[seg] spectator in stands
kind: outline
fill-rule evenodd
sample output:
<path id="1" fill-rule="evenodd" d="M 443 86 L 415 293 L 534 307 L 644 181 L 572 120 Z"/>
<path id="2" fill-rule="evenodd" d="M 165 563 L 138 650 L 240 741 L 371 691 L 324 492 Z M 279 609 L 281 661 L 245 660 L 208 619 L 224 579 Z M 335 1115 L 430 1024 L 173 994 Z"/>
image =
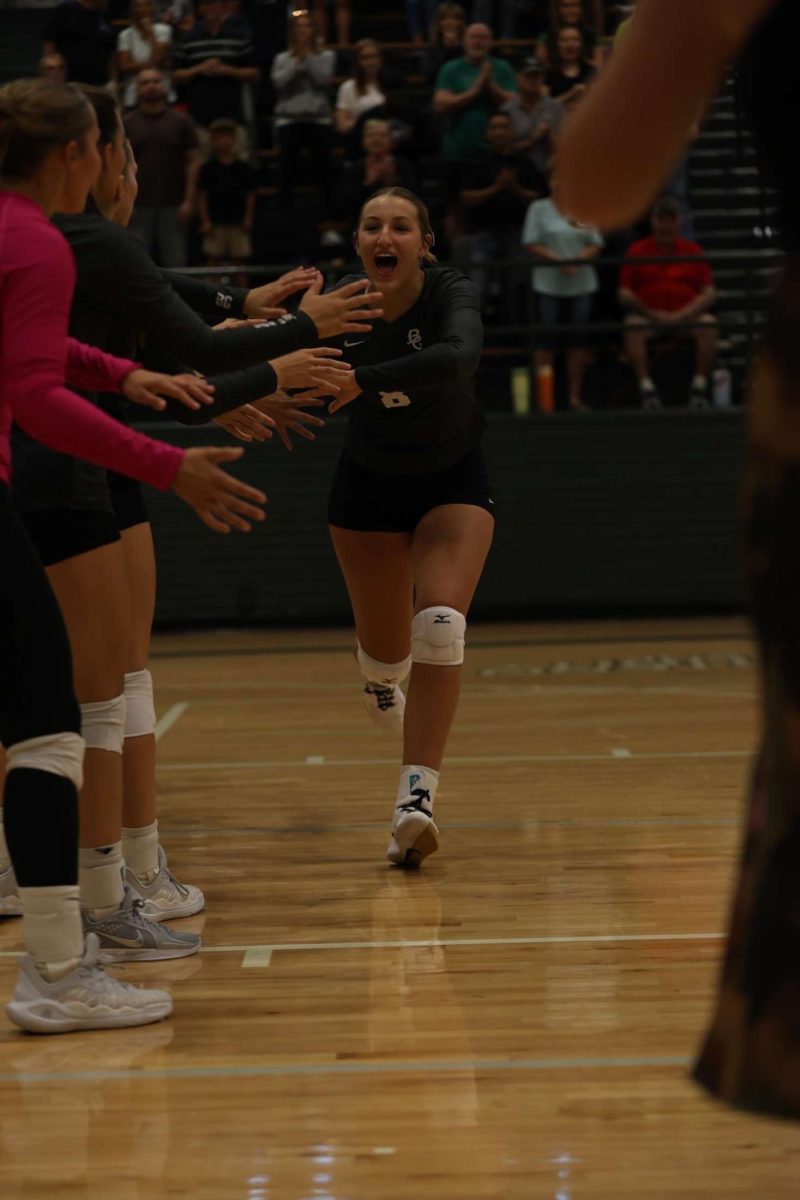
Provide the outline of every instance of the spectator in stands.
<path id="1" fill-rule="evenodd" d="M 406 16 L 409 36 L 412 42 L 417 45 L 423 45 L 426 37 L 430 38 L 436 22 L 436 15 L 440 0 L 405 0 Z"/>
<path id="2" fill-rule="evenodd" d="M 154 67 L 161 71 L 168 66 L 171 49 L 172 31 L 170 25 L 156 21 L 153 0 L 132 0 L 130 12 L 130 25 L 120 32 L 117 43 L 117 70 L 123 106 L 130 109 L 137 101 L 137 79 L 139 71 L 145 67 Z"/>
<path id="3" fill-rule="evenodd" d="M 585 20 L 582 0 L 557 0 L 555 22 L 551 23 L 547 31 L 540 36 L 537 43 L 537 54 L 545 67 L 552 67 L 557 61 L 559 56 L 558 47 L 558 36 L 562 29 L 571 29 L 577 31 L 581 38 L 581 56 L 588 63 L 596 67 L 600 66 L 600 51 L 597 33 Z"/>
<path id="4" fill-rule="evenodd" d="M 327 41 L 328 33 L 328 19 L 327 10 L 328 6 L 333 6 L 335 10 L 335 20 L 337 43 L 340 47 L 347 47 L 350 43 L 350 32 L 352 20 L 352 0 L 314 0 L 314 22 L 319 40 L 322 45 Z"/>
<path id="5" fill-rule="evenodd" d="M 414 191 L 416 186 L 415 172 L 408 160 L 394 154 L 391 128 L 388 120 L 366 119 L 362 129 L 363 158 L 346 164 L 342 174 L 338 191 L 338 208 L 342 217 L 354 224 L 360 210 L 373 193 L 385 187 L 398 186 Z"/>
<path id="6" fill-rule="evenodd" d="M 209 130 L 211 156 L 200 168 L 197 194 L 204 253 L 209 265 L 242 264 L 252 255 L 250 234 L 253 226 L 256 194 L 256 176 L 252 168 L 236 156 L 237 123 L 224 117 L 212 122 Z"/>
<path id="7" fill-rule="evenodd" d="M 515 151 L 528 155 L 536 167 L 542 174 L 546 173 L 565 113 L 563 104 L 546 93 L 542 65 L 534 56 L 524 61 L 517 75 L 519 94 L 504 105 L 502 111 L 507 112 L 511 119 L 515 140 Z"/>
<path id="8" fill-rule="evenodd" d="M 509 272 L 506 262 L 518 254 L 522 224 L 529 205 L 543 195 L 547 189 L 546 182 L 527 157 L 515 153 L 513 130 L 510 118 L 507 113 L 500 111 L 490 116 L 485 129 L 489 150 L 466 167 L 458 200 L 465 211 L 467 232 L 454 245 L 456 256 L 463 260 L 485 302 L 493 274 L 486 265 L 492 262 L 500 262 L 499 277 L 507 285 Z M 507 300 L 508 286 L 503 286 L 502 293 Z"/>
<path id="9" fill-rule="evenodd" d="M 165 78 L 155 67 L 141 70 L 137 79 L 137 106 L 125 116 L 125 129 L 138 165 L 138 199 L 129 227 L 161 266 L 173 268 L 183 266 L 186 260 L 185 231 L 194 211 L 197 175 L 200 163 L 196 130 L 190 117 L 168 107 Z"/>
<path id="10" fill-rule="evenodd" d="M 575 28 L 567 27 L 559 31 L 556 44 L 557 48 L 553 66 L 546 74 L 545 83 L 551 96 L 559 100 L 567 107 L 579 101 L 595 73 L 595 69 L 583 58 L 581 34 Z"/>
<path id="11" fill-rule="evenodd" d="M 156 19 L 160 22 L 169 25 L 175 32 L 175 36 L 179 32 L 187 32 L 192 28 L 195 18 L 192 0 L 156 0 Z"/>
<path id="12" fill-rule="evenodd" d="M 671 197 L 663 197 L 654 207 L 651 217 L 652 236 L 637 241 L 629 249 L 620 276 L 619 301 L 627 313 L 625 320 L 625 343 L 627 354 L 638 379 L 642 408 L 660 408 L 661 402 L 650 373 L 647 349 L 647 339 L 656 335 L 684 333 L 694 340 L 696 349 L 695 374 L 691 385 L 689 405 L 695 408 L 708 408 L 709 379 L 717 351 L 717 320 L 710 311 L 716 296 L 711 269 L 699 245 L 680 236 L 681 205 Z M 637 262 L 652 257 L 683 258 L 691 261 Z"/>
<path id="13" fill-rule="evenodd" d="M 598 275 L 591 262 L 599 254 L 604 241 L 597 230 L 575 223 L 559 210 L 553 197 L 535 201 L 528 210 L 522 234 L 522 244 L 537 261 L 533 270 L 532 283 L 537 302 L 537 323 L 552 328 L 537 334 L 534 361 L 537 372 L 552 371 L 555 351 L 560 340 L 567 343 L 567 376 L 569 409 L 583 412 L 582 387 L 588 357 L 586 332 L 571 327 L 584 325 L 591 319 L 593 298 L 598 289 Z M 564 326 L 565 333 L 560 338 L 555 326 Z"/>
<path id="14" fill-rule="evenodd" d="M 381 77 L 383 65 L 383 56 L 378 43 L 371 39 L 363 39 L 354 45 L 354 63 L 353 76 L 342 82 L 337 93 L 334 117 L 336 132 L 345 137 L 355 130 L 359 123 L 371 110 L 384 108 L 386 100 Z M 356 134 L 360 146 L 360 128 Z"/>
<path id="15" fill-rule="evenodd" d="M 490 55 L 493 39 L 492 31 L 486 25 L 472 24 L 464 30 L 464 56 L 445 64 L 437 77 L 433 103 L 434 111 L 444 118 L 444 157 L 447 163 L 458 164 L 474 161 L 486 148 L 485 131 L 489 116 L 516 95 L 517 87 L 513 71 L 509 64 Z"/>
<path id="16" fill-rule="evenodd" d="M 430 26 L 429 37 L 429 45 L 421 60 L 421 70 L 427 80 L 433 82 L 444 65 L 463 56 L 464 31 L 466 26 L 466 12 L 460 4 L 452 3 L 443 3 L 436 8 L 434 19 Z"/>
<path id="17" fill-rule="evenodd" d="M 288 50 L 276 56 L 272 66 L 271 76 L 277 97 L 274 113 L 280 153 L 280 201 L 287 207 L 293 200 L 299 157 L 304 148 L 310 153 L 312 183 L 326 192 L 330 176 L 329 162 L 332 139 L 332 113 L 330 93 L 335 67 L 335 54 L 333 50 L 323 48 L 308 12 L 299 11 L 292 14 L 289 21 Z"/>
<path id="18" fill-rule="evenodd" d="M 61 0 L 52 11 L 45 26 L 43 36 L 43 55 L 60 53 L 66 61 L 68 80 L 103 86 L 109 82 L 112 59 L 116 42 L 116 35 L 105 14 L 106 0 Z"/>
<path id="19" fill-rule="evenodd" d="M 173 55 L 174 82 L 185 89 L 189 112 L 199 129 L 201 148 L 205 149 L 208 143 L 207 131 L 211 123 L 218 118 L 228 118 L 244 126 L 243 85 L 256 80 L 258 75 L 249 28 L 241 18 L 226 18 L 222 0 L 198 0 L 199 17 L 193 28 L 179 40 Z M 242 128 L 239 136 L 241 145 L 245 136 Z"/>
<path id="20" fill-rule="evenodd" d="M 45 53 L 40 60 L 37 70 L 37 75 L 42 78 L 46 78 L 58 83 L 62 83 L 66 82 L 67 72 L 67 66 L 66 61 L 61 53 Z"/>

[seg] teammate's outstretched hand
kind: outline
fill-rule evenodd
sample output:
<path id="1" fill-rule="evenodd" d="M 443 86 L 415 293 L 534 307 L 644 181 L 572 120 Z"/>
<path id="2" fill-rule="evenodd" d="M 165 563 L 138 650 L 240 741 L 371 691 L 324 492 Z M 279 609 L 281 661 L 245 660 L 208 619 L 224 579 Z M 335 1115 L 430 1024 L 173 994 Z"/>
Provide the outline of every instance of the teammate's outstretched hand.
<path id="1" fill-rule="evenodd" d="M 276 426 L 275 422 L 266 410 L 262 412 L 251 404 L 247 404 L 214 418 L 214 422 L 233 436 L 245 442 L 257 441 L 262 442 L 273 437 L 272 431 Z"/>
<path id="2" fill-rule="evenodd" d="M 287 450 L 293 450 L 293 444 L 290 436 L 292 432 L 311 441 L 316 440 L 316 436 L 310 427 L 324 427 L 324 420 L 302 410 L 312 407 L 324 407 L 324 401 L 316 396 L 313 389 L 308 393 L 303 393 L 290 397 L 279 392 L 256 402 L 256 406 L 261 413 L 268 414 L 271 418 L 279 437 Z"/>
<path id="3" fill-rule="evenodd" d="M 296 351 L 273 360 L 271 364 L 276 373 L 278 390 L 313 388 L 327 394 L 338 394 L 341 382 L 351 368 L 349 364 L 341 361 L 342 351 L 334 348 L 317 346 Z"/>
<path id="4" fill-rule="evenodd" d="M 193 508 L 203 522 L 213 530 L 226 534 L 233 528 L 247 533 L 252 529 L 247 519 L 261 521 L 265 518 L 262 506 L 266 501 L 266 495 L 223 471 L 217 464 L 237 460 L 244 452 L 239 448 L 210 447 L 188 449 L 172 485 L 174 492 Z"/>
<path id="5" fill-rule="evenodd" d="M 350 371 L 345 377 L 341 387 L 338 393 L 328 406 L 328 411 L 332 414 L 353 401 L 361 394 L 361 389 L 357 384 L 354 371 Z"/>
<path id="6" fill-rule="evenodd" d="M 381 292 L 364 291 L 369 285 L 366 280 L 358 280 L 335 291 L 322 295 L 323 278 L 320 274 L 308 289 L 298 308 L 311 318 L 321 339 L 331 338 L 346 333 L 371 333 L 372 325 L 366 323 L 381 317 L 383 313 L 380 307 L 383 297 Z"/>
<path id="7" fill-rule="evenodd" d="M 250 317 L 266 319 L 284 315 L 286 310 L 280 306 L 283 300 L 295 293 L 308 287 L 315 279 L 318 274 L 316 268 L 304 268 L 300 267 L 286 273 L 273 282 L 250 290 L 245 299 L 243 306 L 244 313 Z"/>
<path id="8" fill-rule="evenodd" d="M 163 397 L 170 397 L 188 408 L 195 410 L 212 403 L 214 388 L 205 378 L 188 373 L 175 375 L 169 375 L 138 368 L 128 374 L 123 381 L 122 390 L 125 396 L 132 402 L 161 411 L 166 407 Z"/>

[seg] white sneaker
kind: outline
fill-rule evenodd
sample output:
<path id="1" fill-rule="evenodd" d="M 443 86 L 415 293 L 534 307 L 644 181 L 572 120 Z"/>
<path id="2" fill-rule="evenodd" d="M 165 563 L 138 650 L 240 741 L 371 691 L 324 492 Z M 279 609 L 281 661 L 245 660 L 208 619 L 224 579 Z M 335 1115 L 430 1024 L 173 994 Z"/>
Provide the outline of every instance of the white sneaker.
<path id="1" fill-rule="evenodd" d="M 108 976 L 98 965 L 99 944 L 96 935 L 90 934 L 86 940 L 86 948 L 81 964 L 63 978 L 53 983 L 43 979 L 29 955 L 24 955 L 20 962 L 18 979 L 13 998 L 6 1008 L 9 1019 L 19 1028 L 38 1033 L 58 1033 L 92 1029 L 125 1027 L 148 1024 L 164 1019 L 172 1012 L 172 1000 L 169 992 L 134 987 Z"/>
<path id="2" fill-rule="evenodd" d="M 206 902 L 202 891 L 194 885 L 186 885 L 179 882 L 168 868 L 166 854 L 159 844 L 158 853 L 159 872 L 148 884 L 127 867 L 125 877 L 127 883 L 141 904 L 140 912 L 152 922 L 158 922 L 191 916 L 203 910 Z"/>
<path id="3" fill-rule="evenodd" d="M 100 962 L 105 964 L 118 962 L 167 960 L 186 957 L 197 953 L 201 946 L 201 937 L 189 932 L 179 932 L 150 920 L 143 915 L 141 902 L 126 883 L 122 905 L 108 916 L 94 919 L 86 909 L 81 910 L 84 935 L 94 934 L 98 937 Z"/>
<path id="4" fill-rule="evenodd" d="M 391 838 L 386 854 L 387 859 L 397 865 L 408 868 L 417 868 L 424 858 L 438 850 L 439 842 L 439 831 L 433 819 L 430 792 L 423 788 L 415 788 L 406 800 L 399 804 L 395 809 Z"/>
<path id="5" fill-rule="evenodd" d="M 7 869 L 0 873 L 0 918 L 22 916 L 22 909 L 18 892 L 18 887 L 13 868 L 10 864 Z"/>
<path id="6" fill-rule="evenodd" d="M 363 689 L 365 706 L 370 717 L 381 730 L 396 733 L 402 733 L 404 712 L 406 701 L 405 694 L 399 685 L 381 685 L 365 680 Z"/>

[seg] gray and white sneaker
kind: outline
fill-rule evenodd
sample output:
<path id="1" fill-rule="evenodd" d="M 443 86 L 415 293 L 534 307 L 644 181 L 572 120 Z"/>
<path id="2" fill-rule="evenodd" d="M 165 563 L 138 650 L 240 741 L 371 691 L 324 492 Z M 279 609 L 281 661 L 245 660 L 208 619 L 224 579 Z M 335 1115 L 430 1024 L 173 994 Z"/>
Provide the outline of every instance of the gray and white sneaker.
<path id="1" fill-rule="evenodd" d="M 10 864 L 7 869 L 0 872 L 0 918 L 7 917 L 22 916 L 22 909 L 18 891 L 18 886 L 13 868 Z"/>
<path id="2" fill-rule="evenodd" d="M 199 936 L 189 933 L 177 933 L 162 925 L 149 920 L 142 912 L 142 903 L 127 884 L 123 902 L 118 910 L 106 917 L 93 919 L 88 912 L 82 910 L 83 929 L 86 935 L 95 934 L 99 941 L 99 959 L 101 964 L 134 961 L 168 960 L 192 955 L 200 949 L 201 941 Z"/>
<path id="3" fill-rule="evenodd" d="M 126 868 L 125 879 L 137 899 L 141 901 L 141 914 L 153 922 L 158 922 L 191 916 L 201 911 L 205 905 L 205 899 L 201 890 L 193 885 L 186 885 L 179 882 L 168 868 L 166 854 L 160 845 L 158 851 L 159 870 L 153 880 L 147 883 L 133 872 L 130 868 Z"/>
<path id="4" fill-rule="evenodd" d="M 91 933 L 86 939 L 85 953 L 79 965 L 62 979 L 51 983 L 41 976 L 30 956 L 24 955 L 20 961 L 18 978 L 13 997 L 6 1007 L 7 1014 L 12 1023 L 22 1029 L 38 1033 L 49 1034 L 94 1029 L 126 1027 L 148 1024 L 165 1019 L 172 1011 L 172 999 L 167 991 L 134 987 L 109 976 L 98 966 L 99 944 L 97 936 Z"/>

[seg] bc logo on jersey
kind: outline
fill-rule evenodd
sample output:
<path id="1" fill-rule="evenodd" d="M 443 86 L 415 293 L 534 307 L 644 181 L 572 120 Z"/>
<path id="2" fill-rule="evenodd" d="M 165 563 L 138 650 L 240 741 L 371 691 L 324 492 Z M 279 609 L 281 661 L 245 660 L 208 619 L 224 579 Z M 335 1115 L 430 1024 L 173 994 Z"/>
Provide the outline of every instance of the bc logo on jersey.
<path id="1" fill-rule="evenodd" d="M 407 344 L 416 351 L 422 349 L 422 336 L 419 329 L 411 329 L 408 333 L 408 337 Z"/>
<path id="2" fill-rule="evenodd" d="M 410 406 L 411 401 L 407 394 L 401 391 L 385 392 L 381 391 L 379 394 L 383 405 L 388 409 Z"/>

